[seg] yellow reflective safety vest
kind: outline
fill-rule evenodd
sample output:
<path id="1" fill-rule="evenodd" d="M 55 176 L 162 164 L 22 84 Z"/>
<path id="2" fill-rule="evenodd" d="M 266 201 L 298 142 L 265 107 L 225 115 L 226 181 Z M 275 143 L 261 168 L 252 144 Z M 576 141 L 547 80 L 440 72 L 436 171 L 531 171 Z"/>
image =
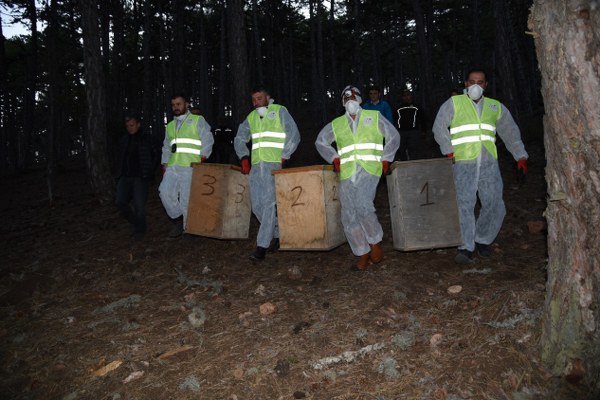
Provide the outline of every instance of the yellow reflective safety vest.
<path id="1" fill-rule="evenodd" d="M 451 143 L 453 147 L 454 155 L 455 160 L 471 160 L 477 158 L 481 152 L 482 145 L 486 148 L 493 157 L 497 160 L 497 149 L 495 144 L 496 138 L 496 122 L 501 116 L 501 105 L 499 101 L 485 97 L 482 98 L 483 103 L 481 115 L 480 117 L 471 99 L 466 95 L 452 96 L 452 100 L 454 107 L 454 115 L 450 125 Z"/>
<path id="2" fill-rule="evenodd" d="M 354 173 L 357 163 L 366 171 L 373 175 L 380 176 L 382 172 L 383 141 L 385 136 L 380 132 L 378 121 L 380 115 L 379 111 L 367 110 L 362 109 L 355 134 L 353 134 L 345 114 L 337 118 L 332 121 L 332 127 L 340 160 L 340 180 L 349 179 Z"/>
<path id="3" fill-rule="evenodd" d="M 256 110 L 252 111 L 247 118 L 249 123 L 252 142 L 251 159 L 251 164 L 257 164 L 262 161 L 267 162 L 275 162 L 280 163 L 285 142 L 286 136 L 285 132 L 281 123 L 280 114 L 280 110 L 285 107 L 275 104 L 269 104 L 265 115 L 262 119 Z"/>
<path id="4" fill-rule="evenodd" d="M 176 130 L 176 121 L 172 120 L 167 124 L 166 133 L 172 149 L 175 145 L 175 152 L 172 152 L 167 165 L 171 166 L 175 165 L 179 166 L 188 167 L 193 163 L 197 162 L 201 162 L 201 153 L 202 145 L 201 138 L 197 129 L 198 121 L 202 116 L 189 113 L 182 122 L 178 130 Z"/>

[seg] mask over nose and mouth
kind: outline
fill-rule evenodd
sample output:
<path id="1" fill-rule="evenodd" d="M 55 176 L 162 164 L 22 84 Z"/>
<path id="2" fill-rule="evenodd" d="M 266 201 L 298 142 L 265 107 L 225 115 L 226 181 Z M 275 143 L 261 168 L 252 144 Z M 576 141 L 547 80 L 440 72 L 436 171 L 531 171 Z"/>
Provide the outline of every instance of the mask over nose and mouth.
<path id="1" fill-rule="evenodd" d="M 349 114 L 354 115 L 359 111 L 360 107 L 359 103 L 355 100 L 348 100 L 344 105 L 346 110 Z"/>
<path id="2" fill-rule="evenodd" d="M 467 88 L 467 94 L 471 99 L 475 101 L 480 99 L 482 97 L 483 91 L 484 91 L 482 87 L 476 84 L 472 85 Z"/>
<path id="3" fill-rule="evenodd" d="M 260 117 L 264 117 L 266 113 L 267 109 L 267 107 L 266 106 L 262 106 L 257 108 L 256 109 L 256 110 Z"/>

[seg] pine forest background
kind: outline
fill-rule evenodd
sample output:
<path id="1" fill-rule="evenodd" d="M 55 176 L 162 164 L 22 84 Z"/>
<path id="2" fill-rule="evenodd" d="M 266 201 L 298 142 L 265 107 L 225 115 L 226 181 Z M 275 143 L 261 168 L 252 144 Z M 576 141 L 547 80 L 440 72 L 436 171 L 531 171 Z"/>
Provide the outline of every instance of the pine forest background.
<path id="1" fill-rule="evenodd" d="M 52 176 L 67 161 L 85 156 L 92 183 L 98 193 L 111 193 L 113 182 L 109 177 L 117 137 L 123 133 L 123 116 L 132 112 L 142 116 L 144 129 L 160 141 L 164 135 L 164 126 L 170 117 L 170 95 L 184 92 L 213 127 L 228 126 L 235 130 L 251 108 L 249 88 L 261 84 L 269 88 L 277 102 L 288 107 L 301 129 L 303 144 L 301 156 L 306 163 L 322 163 L 312 145 L 319 129 L 341 111 L 340 90 L 349 83 L 364 88 L 372 82 L 380 86 L 391 106 L 398 105 L 402 89 L 410 88 L 432 122 L 438 106 L 448 97 L 451 90 L 462 87 L 466 72 L 474 66 L 486 69 L 490 83 L 488 94 L 503 101 L 521 123 L 541 114 L 540 80 L 533 41 L 526 28 L 531 0 L 484 1 L 480 0 L 361 0 L 330 1 L 228 0 L 166 0 L 158 1 L 94 0 L 0 1 L 2 25 L 20 21 L 29 30 L 28 34 L 6 38 L 0 33 L 0 126 L 0 172 L 9 174 L 33 168 L 47 168 L 49 198 L 52 198 Z"/>

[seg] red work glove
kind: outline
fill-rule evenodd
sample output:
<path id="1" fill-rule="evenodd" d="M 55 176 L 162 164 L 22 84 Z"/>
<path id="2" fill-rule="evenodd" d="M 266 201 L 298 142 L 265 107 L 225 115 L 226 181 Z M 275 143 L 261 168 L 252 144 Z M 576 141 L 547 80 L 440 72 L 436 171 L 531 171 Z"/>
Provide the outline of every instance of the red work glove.
<path id="1" fill-rule="evenodd" d="M 527 164 L 525 159 L 522 159 L 517 162 L 517 170 L 520 171 L 522 170 L 523 175 L 527 175 L 528 171 L 528 169 Z"/>
<path id="2" fill-rule="evenodd" d="M 523 183 L 525 182 L 525 178 L 528 172 L 528 169 L 527 164 L 525 159 L 522 159 L 517 161 L 517 179 L 519 183 Z"/>
<path id="3" fill-rule="evenodd" d="M 201 162 L 206 162 L 207 158 L 208 157 L 202 156 L 201 158 Z"/>
<path id="4" fill-rule="evenodd" d="M 390 173 L 389 168 L 389 162 L 387 160 L 383 160 L 382 163 L 382 171 L 384 176 L 388 175 Z"/>
<path id="5" fill-rule="evenodd" d="M 287 161 L 287 159 L 283 158 L 281 158 L 281 169 L 284 169 L 286 165 Z"/>
<path id="6" fill-rule="evenodd" d="M 334 171 L 339 173 L 340 171 L 340 160 L 339 158 L 335 158 L 333 161 Z"/>
<path id="7" fill-rule="evenodd" d="M 165 164 L 161 164 L 162 175 L 164 176 L 166 171 L 166 167 L 167 168 Z"/>
<path id="8" fill-rule="evenodd" d="M 241 159 L 242 174 L 248 175 L 250 171 L 250 163 L 248 158 L 246 157 L 245 157 Z"/>
<path id="9" fill-rule="evenodd" d="M 448 153 L 446 156 L 451 159 L 454 158 L 454 153 L 452 152 L 453 153 Z"/>

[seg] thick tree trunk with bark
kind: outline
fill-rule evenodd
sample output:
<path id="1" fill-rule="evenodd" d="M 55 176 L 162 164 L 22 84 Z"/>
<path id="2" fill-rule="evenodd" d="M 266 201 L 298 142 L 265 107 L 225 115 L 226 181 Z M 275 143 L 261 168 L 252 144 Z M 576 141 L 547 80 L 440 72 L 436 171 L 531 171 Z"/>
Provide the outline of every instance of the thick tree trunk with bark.
<path id="1" fill-rule="evenodd" d="M 546 0 L 535 0 L 529 20 L 529 26 L 534 36 L 542 77 L 542 90 L 546 112 L 544 121 L 547 164 L 546 175 L 548 186 L 548 206 L 545 214 L 548 222 L 548 277 L 542 336 L 542 359 L 554 373 L 564 375 L 571 381 L 582 379 L 597 388 L 600 380 L 600 231 L 597 227 L 600 216 L 600 105 L 600 10 L 590 8 L 590 1 L 582 0 L 550 1 Z"/>
<path id="2" fill-rule="evenodd" d="M 97 0 L 81 0 L 80 4 L 82 19 L 85 79 L 86 85 L 85 89 L 87 102 L 87 122 L 84 134 L 86 149 L 86 160 L 92 188 L 97 198 L 102 202 L 111 202 L 114 189 L 114 182 L 111 176 L 106 151 L 107 146 L 106 127 L 105 93 L 104 78 L 98 28 Z"/>
<path id="3" fill-rule="evenodd" d="M 251 103 L 248 84 L 248 57 L 246 52 L 247 46 L 244 9 L 244 0 L 227 0 L 227 11 L 228 41 L 229 57 L 231 68 L 232 85 L 233 119 L 236 123 L 242 121 L 250 108 Z"/>
<path id="4" fill-rule="evenodd" d="M 420 0 L 412 0 L 413 11 L 414 10 L 419 52 L 420 70 L 421 92 L 425 94 L 433 93 L 432 66 L 432 59 L 430 50 L 431 32 L 426 30 L 429 25 L 427 21 L 433 19 L 431 7 L 423 11 Z M 434 107 L 433 102 L 433 97 L 425 95 L 422 102 L 425 115 L 431 115 Z"/>

